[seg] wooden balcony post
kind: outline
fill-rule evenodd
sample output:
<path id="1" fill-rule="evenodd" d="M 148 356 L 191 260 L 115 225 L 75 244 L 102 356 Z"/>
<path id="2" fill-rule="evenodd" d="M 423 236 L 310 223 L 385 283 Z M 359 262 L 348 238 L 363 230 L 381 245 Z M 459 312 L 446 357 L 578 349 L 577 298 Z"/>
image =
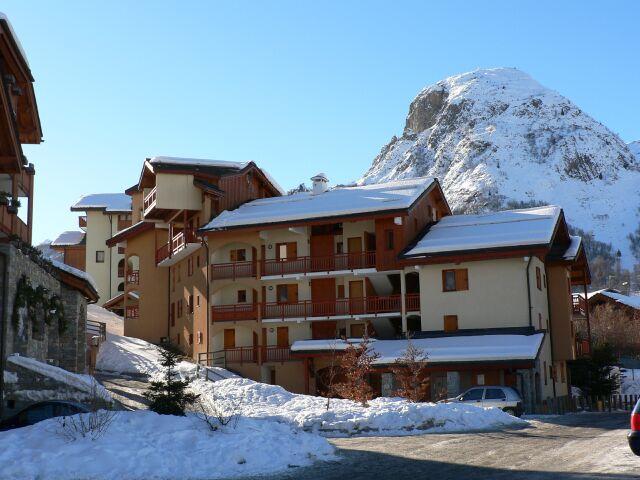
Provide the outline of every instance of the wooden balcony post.
<path id="1" fill-rule="evenodd" d="M 407 333 L 406 297 L 406 280 L 405 276 L 404 271 L 401 271 L 400 276 L 401 301 L 401 317 L 402 333 L 406 335 Z"/>
<path id="2" fill-rule="evenodd" d="M 592 343 L 591 331 L 590 324 L 590 311 L 587 293 L 587 283 L 586 272 L 583 268 L 583 281 L 585 305 L 585 313 L 587 325 L 587 329 L 589 346 L 589 351 L 591 351 Z"/>

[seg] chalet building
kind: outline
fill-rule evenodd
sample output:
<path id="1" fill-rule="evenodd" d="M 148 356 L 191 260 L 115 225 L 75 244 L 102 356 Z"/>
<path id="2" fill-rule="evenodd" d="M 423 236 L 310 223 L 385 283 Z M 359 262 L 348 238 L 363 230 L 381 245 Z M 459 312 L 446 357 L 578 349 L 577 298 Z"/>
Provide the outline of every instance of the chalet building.
<path id="1" fill-rule="evenodd" d="M 256 200 L 219 214 L 200 230 L 209 251 L 209 312 L 207 352 L 199 360 L 233 369 L 253 379 L 279 384 L 294 392 L 324 392 L 327 370 L 335 353 L 346 346 L 342 338 L 361 338 L 366 327 L 375 336 L 374 347 L 381 355 L 371 381 L 381 395 L 394 391 L 389 366 L 406 346 L 408 332 L 429 352 L 429 398 L 434 400 L 479 384 L 505 384 L 519 387 L 529 405 L 546 398 L 567 395 L 569 382 L 566 362 L 575 358 L 573 323 L 572 289 L 589 283 L 589 271 L 580 237 L 570 237 L 562 210 L 556 206 L 479 215 L 452 215 L 439 184 L 435 179 L 421 178 L 374 185 L 328 189 L 326 176 L 320 174 L 313 178 L 313 191 L 282 197 Z"/>
<path id="2" fill-rule="evenodd" d="M 111 237 L 106 245 L 125 250 L 125 289 L 123 297 L 125 317 L 124 334 L 154 342 L 169 339 L 195 358 L 207 351 L 209 273 L 207 248 L 196 231 L 224 210 L 231 210 L 248 201 L 283 194 L 282 190 L 268 174 L 251 162 L 245 163 L 171 157 L 153 157 L 145 160 L 138 183 L 125 191 L 132 201 L 132 226 Z"/>
<path id="3" fill-rule="evenodd" d="M 22 151 L 22 144 L 39 144 L 43 139 L 33 86 L 33 78 L 24 52 L 6 16 L 0 13 L 0 170 L 0 304 L 4 305 L 0 313 L 0 372 L 5 372 L 0 381 L 0 419 L 13 413 L 18 409 L 42 395 L 55 398 L 56 380 L 49 378 L 47 382 L 38 373 L 16 366 L 16 358 L 28 357 L 75 372 L 86 372 L 87 347 L 86 340 L 86 304 L 97 300 L 97 291 L 91 279 L 83 272 L 64 264 L 44 260 L 31 245 L 32 232 L 33 192 L 35 168 L 27 160 Z"/>
<path id="4" fill-rule="evenodd" d="M 82 231 L 65 231 L 56 238 L 50 245 L 51 249 L 57 252 L 61 255 L 60 260 L 64 263 L 79 270 L 86 271 L 86 233 Z"/>
<path id="5" fill-rule="evenodd" d="M 85 257 L 83 270 L 90 274 L 97 286 L 101 305 L 112 303 L 114 298 L 121 297 L 125 290 L 124 265 L 125 261 L 123 249 L 113 248 L 107 246 L 105 242 L 119 232 L 131 226 L 132 222 L 131 217 L 132 213 L 131 198 L 123 193 L 86 194 L 70 207 L 73 212 L 85 212 L 79 219 L 79 227 L 83 232 L 66 232 L 62 235 L 64 241 L 67 237 L 80 238 L 84 231 L 85 234 L 77 250 L 84 248 Z M 69 253 L 69 245 L 65 249 L 65 264 L 67 258 L 71 259 L 75 253 Z M 60 250 L 56 245 L 61 237 L 52 243 L 52 248 Z"/>
<path id="6" fill-rule="evenodd" d="M 615 289 L 608 288 L 588 293 L 588 303 L 591 310 L 601 305 L 610 305 L 615 309 L 620 311 L 630 318 L 640 320 L 640 296 L 636 295 L 627 295 Z M 580 295 L 581 298 L 575 298 L 575 303 L 581 303 L 581 299 L 584 299 L 584 295 Z"/>

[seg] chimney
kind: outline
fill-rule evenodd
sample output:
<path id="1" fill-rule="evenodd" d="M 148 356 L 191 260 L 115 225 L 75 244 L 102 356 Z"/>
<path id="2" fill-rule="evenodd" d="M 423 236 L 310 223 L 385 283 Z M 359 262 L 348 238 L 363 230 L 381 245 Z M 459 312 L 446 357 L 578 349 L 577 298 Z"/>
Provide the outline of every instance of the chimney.
<path id="1" fill-rule="evenodd" d="M 317 195 L 326 192 L 328 189 L 328 179 L 324 173 L 319 173 L 312 177 L 311 179 L 313 183 L 312 190 L 312 195 Z"/>

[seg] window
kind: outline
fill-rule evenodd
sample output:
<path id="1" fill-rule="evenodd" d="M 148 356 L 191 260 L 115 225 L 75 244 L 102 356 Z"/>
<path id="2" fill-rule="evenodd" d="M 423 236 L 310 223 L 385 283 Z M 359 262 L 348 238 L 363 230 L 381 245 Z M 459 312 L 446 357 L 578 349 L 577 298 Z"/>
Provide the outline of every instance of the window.
<path id="1" fill-rule="evenodd" d="M 288 303 L 289 300 L 288 291 L 287 285 L 277 285 L 277 302 L 280 303 Z"/>
<path id="2" fill-rule="evenodd" d="M 188 258 L 187 261 L 187 274 L 189 277 L 193 275 L 193 260 L 192 258 Z"/>
<path id="3" fill-rule="evenodd" d="M 484 399 L 487 400 L 506 400 L 506 395 L 502 389 L 494 388 L 488 388 L 485 390 L 485 394 Z"/>
<path id="4" fill-rule="evenodd" d="M 177 317 L 180 318 L 182 317 L 183 313 L 183 301 L 181 298 L 177 303 Z"/>
<path id="5" fill-rule="evenodd" d="M 547 361 L 543 362 L 544 381 L 544 385 L 547 385 L 547 366 L 546 362 Z"/>
<path id="6" fill-rule="evenodd" d="M 193 345 L 193 334 L 189 334 L 189 345 Z"/>
<path id="7" fill-rule="evenodd" d="M 385 234 L 384 232 L 385 238 L 385 249 L 388 250 L 393 250 L 394 248 L 394 231 L 392 230 L 385 230 Z"/>
<path id="8" fill-rule="evenodd" d="M 288 242 L 286 243 L 282 243 L 276 244 L 276 260 L 293 260 L 297 258 L 297 242 Z"/>
<path id="9" fill-rule="evenodd" d="M 535 269 L 536 275 L 536 285 L 539 291 L 540 290 L 542 289 L 541 272 L 540 268 L 536 266 L 536 271 Z"/>
<path id="10" fill-rule="evenodd" d="M 444 331 L 447 332 L 453 332 L 458 330 L 458 316 L 456 315 L 445 315 L 444 318 Z"/>
<path id="11" fill-rule="evenodd" d="M 485 375 L 483 374 L 478 374 L 476 377 L 476 383 L 479 385 L 484 385 L 485 383 Z"/>
<path id="12" fill-rule="evenodd" d="M 104 263 L 105 261 L 105 251 L 96 251 L 95 255 L 95 259 L 96 263 Z"/>
<path id="13" fill-rule="evenodd" d="M 194 297 L 192 293 L 189 297 L 188 306 L 189 312 L 191 315 L 194 311 Z"/>
<path id="14" fill-rule="evenodd" d="M 244 249 L 234 249 L 230 250 L 230 261 L 233 262 L 239 262 L 246 261 L 246 249 L 242 248 Z"/>
<path id="15" fill-rule="evenodd" d="M 466 392 L 461 398 L 462 401 L 477 401 L 482 400 L 484 389 L 480 388 L 475 388 Z"/>
<path id="16" fill-rule="evenodd" d="M 174 327 L 175 325 L 176 308 L 175 302 L 172 302 L 170 308 L 170 323 L 171 327 Z"/>
<path id="17" fill-rule="evenodd" d="M 200 305 L 200 297 L 198 294 L 196 297 L 196 306 L 199 307 Z"/>
<path id="18" fill-rule="evenodd" d="M 245 303 L 247 300 L 247 294 L 246 290 L 238 290 L 237 293 L 237 303 Z"/>
<path id="19" fill-rule="evenodd" d="M 196 337 L 197 344 L 202 344 L 203 337 L 202 332 L 198 331 Z"/>
<path id="20" fill-rule="evenodd" d="M 340 254 L 344 253 L 344 245 L 342 241 L 336 243 L 336 253 L 338 254 Z"/>
<path id="21" fill-rule="evenodd" d="M 442 278 L 443 290 L 444 292 L 459 291 L 469 290 L 468 279 L 468 269 L 450 269 L 448 270 L 442 270 Z"/>
<path id="22" fill-rule="evenodd" d="M 124 292 L 124 282 L 120 282 L 117 289 L 119 293 L 120 292 Z"/>
<path id="23" fill-rule="evenodd" d="M 196 267 L 199 268 L 200 268 L 200 255 L 197 255 L 196 258 Z"/>
<path id="24" fill-rule="evenodd" d="M 118 246 L 118 254 L 125 254 L 125 247 Z"/>

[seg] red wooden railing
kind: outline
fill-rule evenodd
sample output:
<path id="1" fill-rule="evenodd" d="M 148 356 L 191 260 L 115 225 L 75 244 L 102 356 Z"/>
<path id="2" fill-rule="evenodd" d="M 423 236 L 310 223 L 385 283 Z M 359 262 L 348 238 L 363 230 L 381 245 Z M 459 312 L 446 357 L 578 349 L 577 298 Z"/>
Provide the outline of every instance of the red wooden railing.
<path id="1" fill-rule="evenodd" d="M 160 263 L 161 262 L 170 256 L 169 243 L 167 243 L 163 245 L 156 251 L 156 264 Z"/>
<path id="2" fill-rule="evenodd" d="M 197 243 L 197 237 L 194 231 L 190 230 L 186 230 L 178 233 L 172 237 L 172 241 L 161 246 L 156 252 L 156 265 L 171 256 L 176 254 L 186 247 L 187 243 Z"/>
<path id="3" fill-rule="evenodd" d="M 261 276 L 293 274 L 297 273 L 324 272 L 370 268 L 375 267 L 376 261 L 376 255 L 374 251 L 361 252 L 337 254 L 329 256 L 312 257 L 308 256 L 282 260 L 262 260 Z"/>
<path id="4" fill-rule="evenodd" d="M 224 321 L 256 320 L 258 317 L 258 304 L 245 303 L 247 304 L 216 305 L 211 307 L 211 322 Z"/>
<path id="5" fill-rule="evenodd" d="M 211 276 L 213 280 L 222 279 L 231 279 L 249 277 L 256 277 L 256 263 L 251 261 L 220 263 L 211 265 Z"/>
<path id="6" fill-rule="evenodd" d="M 290 346 L 262 346 L 262 362 L 282 362 L 290 360 Z"/>
<path id="7" fill-rule="evenodd" d="M 405 294 L 405 306 L 407 312 L 413 312 L 420 311 L 420 294 L 418 293 Z"/>
<path id="8" fill-rule="evenodd" d="M 256 363 L 258 358 L 258 347 L 236 347 L 234 348 L 230 348 L 224 349 L 226 363 Z"/>
<path id="9" fill-rule="evenodd" d="M 590 354 L 590 346 L 588 340 L 576 340 L 575 344 L 576 348 L 576 356 L 580 357 L 581 356 L 585 356 Z"/>
<path id="10" fill-rule="evenodd" d="M 139 284 L 139 270 L 132 270 L 134 271 L 130 271 L 127 275 L 127 283 L 130 284 Z"/>
<path id="11" fill-rule="evenodd" d="M 126 309 L 126 318 L 138 318 L 139 314 L 139 307 L 137 306 L 127 306 Z"/>
<path id="12" fill-rule="evenodd" d="M 273 319 L 278 318 L 296 318 L 319 317 L 366 314 L 373 314 L 395 312 L 400 312 L 401 308 L 401 295 L 392 295 L 390 296 L 373 296 L 358 298 L 350 298 L 322 301 L 317 301 L 307 300 L 290 303 L 282 303 L 272 302 L 263 304 L 263 318 Z"/>
<path id="13" fill-rule="evenodd" d="M 144 212 L 146 212 L 155 204 L 157 197 L 157 187 L 154 187 L 144 198 Z"/>
<path id="14" fill-rule="evenodd" d="M 584 316 L 586 315 L 586 301 L 583 296 L 576 294 L 572 294 L 572 305 L 573 313 Z"/>

